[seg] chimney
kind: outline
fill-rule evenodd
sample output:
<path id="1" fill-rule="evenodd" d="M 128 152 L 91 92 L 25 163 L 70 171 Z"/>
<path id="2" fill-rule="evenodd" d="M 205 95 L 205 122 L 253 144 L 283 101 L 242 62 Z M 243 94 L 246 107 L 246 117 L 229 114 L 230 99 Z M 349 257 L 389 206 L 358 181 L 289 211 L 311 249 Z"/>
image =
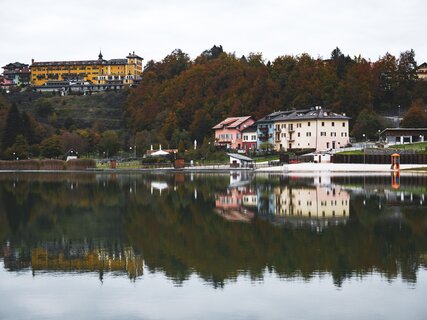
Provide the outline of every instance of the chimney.
<path id="1" fill-rule="evenodd" d="M 31 64 L 34 64 L 34 59 L 32 57 L 31 62 Z"/>

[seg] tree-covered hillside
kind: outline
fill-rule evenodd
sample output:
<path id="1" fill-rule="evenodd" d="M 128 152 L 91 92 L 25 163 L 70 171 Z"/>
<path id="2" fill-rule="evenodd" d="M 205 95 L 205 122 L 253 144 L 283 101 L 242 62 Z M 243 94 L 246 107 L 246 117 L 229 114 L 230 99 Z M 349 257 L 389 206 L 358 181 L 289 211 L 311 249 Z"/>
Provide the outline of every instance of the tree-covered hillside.
<path id="1" fill-rule="evenodd" d="M 427 81 L 419 81 L 416 74 L 417 64 L 414 50 L 403 51 L 398 58 L 388 53 L 376 61 L 369 61 L 360 56 L 351 58 L 335 48 L 328 59 L 314 58 L 306 54 L 295 56 L 281 56 L 272 61 L 266 61 L 261 54 L 255 53 L 240 57 L 224 51 L 220 45 L 203 52 L 193 60 L 178 48 L 161 61 L 148 61 L 144 69 L 141 83 L 138 87 L 116 92 L 108 92 L 86 96 L 55 96 L 27 91 L 0 95 L 1 154 L 3 158 L 36 156 L 40 155 L 50 157 L 63 154 L 71 149 L 83 153 L 96 153 L 100 155 L 115 155 L 120 149 L 129 151 L 130 147 L 137 146 L 139 156 L 152 145 L 161 144 L 171 148 L 189 148 L 195 139 L 201 144 L 213 135 L 212 127 L 226 117 L 250 115 L 258 119 L 273 111 L 314 107 L 319 105 L 339 113 L 344 113 L 353 118 L 351 124 L 352 136 L 359 138 L 364 134 L 369 138 L 376 138 L 378 130 L 388 125 L 379 115 L 394 117 L 406 115 L 400 125 L 408 127 L 427 127 Z"/>
<path id="2" fill-rule="evenodd" d="M 126 119 L 130 130 L 148 132 L 159 140 L 176 141 L 183 137 L 200 140 L 211 133 L 211 127 L 227 116 L 251 115 L 259 118 L 273 111 L 297 108 L 307 108 L 319 105 L 352 116 L 352 126 L 361 111 L 370 112 L 376 117 L 378 113 L 397 116 L 399 105 L 402 112 L 407 109 L 419 98 L 424 104 L 427 100 L 427 82 L 417 81 L 416 70 L 417 64 L 413 50 L 402 52 L 398 58 L 388 53 L 375 62 L 369 61 L 360 56 L 352 58 L 345 55 L 337 48 L 332 51 L 330 59 L 317 59 L 305 54 L 297 56 L 281 56 L 272 61 L 265 61 L 260 53 L 241 57 L 223 51 L 222 47 L 215 46 L 192 61 L 182 50 L 176 50 L 159 62 L 150 61 L 146 64 L 141 85 L 130 93 L 126 111 Z"/>

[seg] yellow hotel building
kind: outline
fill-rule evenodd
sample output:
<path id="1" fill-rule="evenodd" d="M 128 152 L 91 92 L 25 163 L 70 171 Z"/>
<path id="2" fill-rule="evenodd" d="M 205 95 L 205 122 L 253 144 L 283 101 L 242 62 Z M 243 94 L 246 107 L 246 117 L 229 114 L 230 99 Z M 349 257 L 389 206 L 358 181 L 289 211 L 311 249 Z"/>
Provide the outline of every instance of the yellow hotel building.
<path id="1" fill-rule="evenodd" d="M 67 61 L 34 62 L 33 59 L 30 67 L 31 73 L 31 85 L 36 86 L 40 86 L 62 82 L 83 82 L 96 85 L 119 84 L 131 85 L 139 82 L 142 74 L 142 63 L 143 59 L 134 53 L 130 53 L 125 59 L 118 59 L 104 60 L 101 51 L 97 60 Z"/>

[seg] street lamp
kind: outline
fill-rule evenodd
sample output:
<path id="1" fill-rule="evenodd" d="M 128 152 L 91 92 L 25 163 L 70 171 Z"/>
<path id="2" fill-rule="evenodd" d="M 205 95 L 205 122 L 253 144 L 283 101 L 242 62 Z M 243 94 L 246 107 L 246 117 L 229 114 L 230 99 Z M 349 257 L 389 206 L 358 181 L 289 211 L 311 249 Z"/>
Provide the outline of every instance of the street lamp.
<path id="1" fill-rule="evenodd" d="M 362 143 L 363 149 L 363 154 L 364 164 L 366 164 L 366 155 L 365 151 L 366 143 L 366 135 L 364 134 L 362 135 L 363 139 L 363 145 Z"/>
<path id="2" fill-rule="evenodd" d="M 136 158 L 136 145 L 132 146 L 134 147 L 130 146 L 129 148 L 130 152 L 128 153 L 132 153 L 132 148 L 134 152 L 134 158 Z"/>
<path id="3" fill-rule="evenodd" d="M 377 132 L 378 132 L 378 141 L 379 143 L 381 139 L 380 136 L 381 131 L 379 128 Z"/>
<path id="4" fill-rule="evenodd" d="M 398 105 L 398 114 L 397 123 L 397 127 L 400 128 L 400 107 L 402 106 Z"/>

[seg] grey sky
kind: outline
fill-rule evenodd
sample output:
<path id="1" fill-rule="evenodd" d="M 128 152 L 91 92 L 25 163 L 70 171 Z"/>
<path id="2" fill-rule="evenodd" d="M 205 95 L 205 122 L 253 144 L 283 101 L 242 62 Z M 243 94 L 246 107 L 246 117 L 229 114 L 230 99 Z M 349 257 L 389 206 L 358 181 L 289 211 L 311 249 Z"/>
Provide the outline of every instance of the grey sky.
<path id="1" fill-rule="evenodd" d="M 235 52 L 237 56 L 246 55 L 251 52 L 262 52 L 265 59 L 272 60 L 279 55 L 308 53 L 314 57 L 329 57 L 332 50 L 337 46 L 346 54 L 353 56 L 361 54 L 365 58 L 376 60 L 387 52 L 397 55 L 404 50 L 414 49 L 418 63 L 427 62 L 427 42 L 423 40 L 427 24 L 425 16 L 427 2 L 423 0 L 360 0 L 356 1 L 338 0 L 243 0 L 159 0 L 155 1 L 137 0 L 75 0 L 71 1 L 55 0 L 0 0 L 0 66 L 16 61 L 30 63 L 33 57 L 36 61 L 96 59 L 100 48 L 106 58 L 123 58 L 129 51 L 134 51 L 146 60 L 161 60 L 174 49 L 179 48 L 194 58 L 204 50 L 221 44 L 227 52 Z"/>

